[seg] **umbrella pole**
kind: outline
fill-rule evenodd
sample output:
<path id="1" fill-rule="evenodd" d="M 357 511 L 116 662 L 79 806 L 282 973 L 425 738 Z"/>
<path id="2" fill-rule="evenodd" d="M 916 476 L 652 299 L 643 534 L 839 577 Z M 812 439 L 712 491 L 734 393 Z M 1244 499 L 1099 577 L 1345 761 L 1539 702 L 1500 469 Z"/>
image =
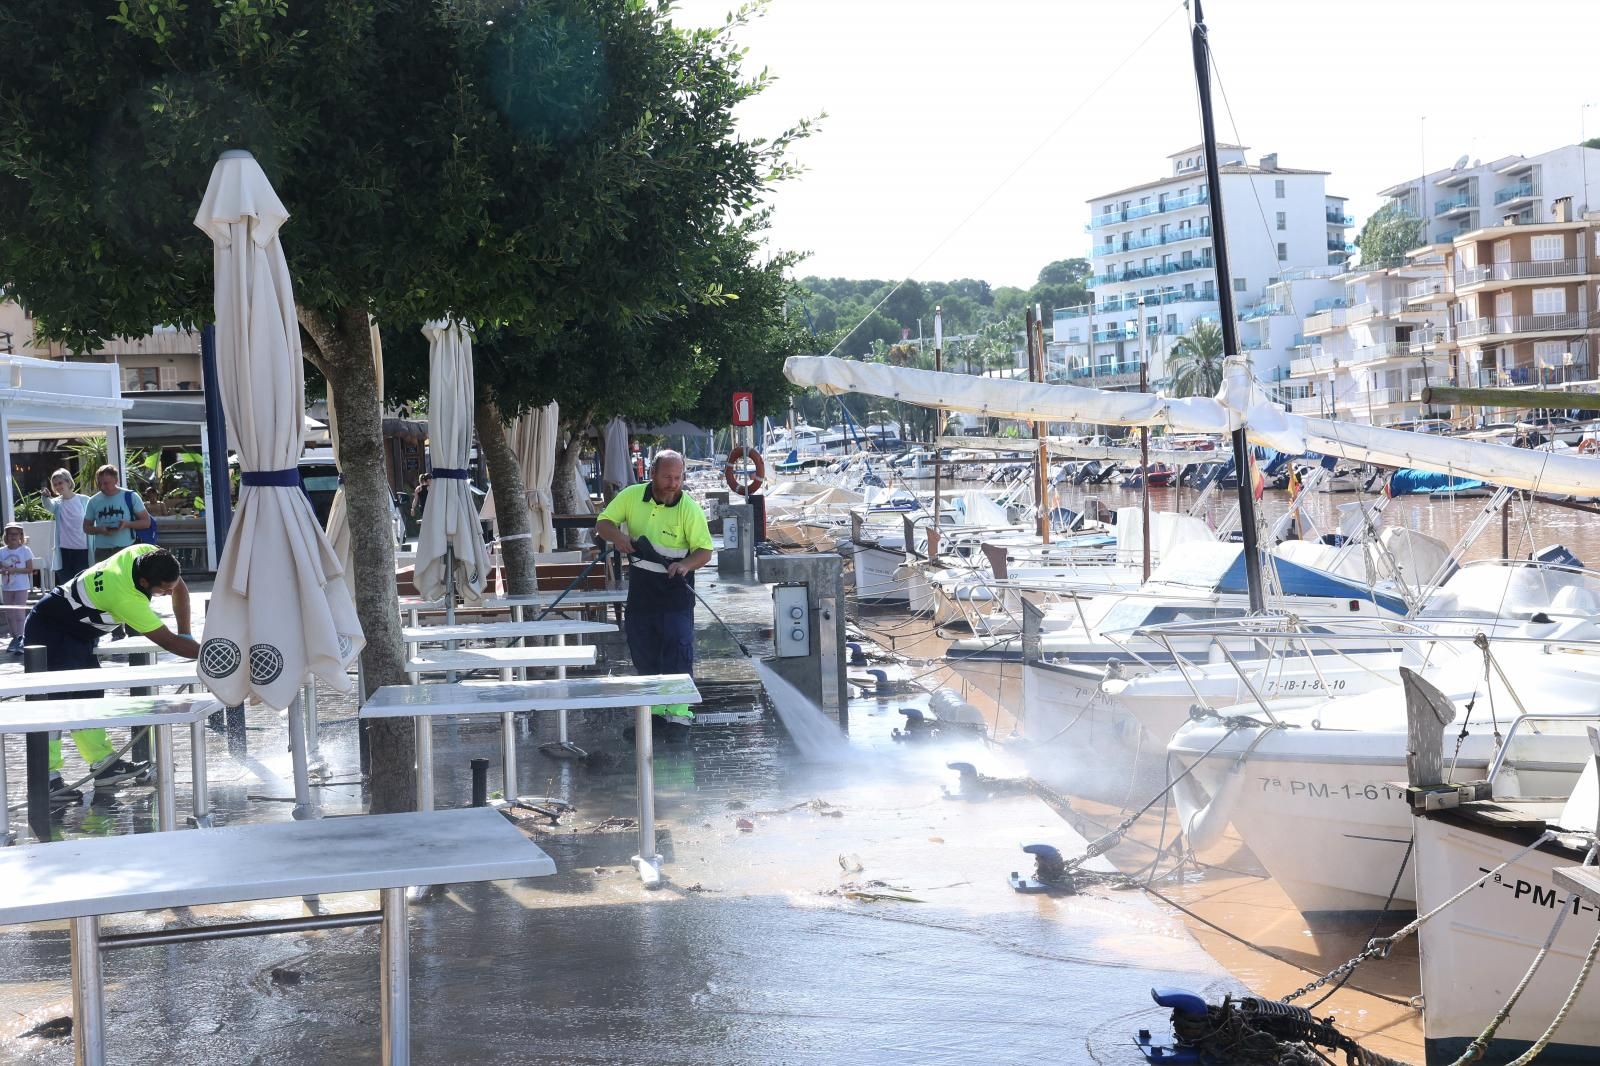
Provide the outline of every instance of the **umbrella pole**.
<path id="1" fill-rule="evenodd" d="M 445 612 L 446 626 L 456 625 L 456 604 L 455 559 L 452 547 L 447 547 L 445 556 L 447 580 Z M 451 640 L 446 643 L 446 647 L 453 652 L 460 646 L 457 641 Z M 447 683 L 454 683 L 457 679 L 455 672 L 451 671 L 446 674 Z"/>
<path id="2" fill-rule="evenodd" d="M 295 801 L 292 816 L 295 820 L 313 820 L 322 818 L 322 811 L 313 801 L 310 788 L 307 752 L 307 740 L 303 690 L 291 703 L 287 711 Z"/>

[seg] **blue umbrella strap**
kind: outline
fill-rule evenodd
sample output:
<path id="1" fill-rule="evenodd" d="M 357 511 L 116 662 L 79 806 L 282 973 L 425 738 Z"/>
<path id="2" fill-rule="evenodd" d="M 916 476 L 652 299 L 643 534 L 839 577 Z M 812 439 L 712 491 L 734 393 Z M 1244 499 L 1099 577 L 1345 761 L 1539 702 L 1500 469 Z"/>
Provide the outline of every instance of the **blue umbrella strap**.
<path id="1" fill-rule="evenodd" d="M 246 471 L 241 473 L 241 485 L 256 487 L 284 487 L 297 488 L 302 485 L 300 470 L 296 468 L 262 471 Z"/>
<path id="2" fill-rule="evenodd" d="M 431 471 L 432 476 L 437 479 L 454 479 L 465 480 L 469 479 L 470 473 L 467 468 L 446 468 L 434 467 Z"/>

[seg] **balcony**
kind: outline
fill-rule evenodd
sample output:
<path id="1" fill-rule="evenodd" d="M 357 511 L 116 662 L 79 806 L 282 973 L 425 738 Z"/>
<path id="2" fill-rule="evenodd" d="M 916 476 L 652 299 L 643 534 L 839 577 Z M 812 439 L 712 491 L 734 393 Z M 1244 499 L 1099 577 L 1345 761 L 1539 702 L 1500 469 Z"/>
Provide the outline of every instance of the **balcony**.
<path id="1" fill-rule="evenodd" d="M 1129 384 L 1137 381 L 1141 364 L 1136 361 L 1102 363 L 1096 366 L 1081 366 L 1070 368 L 1065 376 L 1070 380 L 1092 379 L 1101 384 L 1113 385 L 1120 384 Z"/>
<path id="2" fill-rule="evenodd" d="M 1511 281 L 1529 279 L 1542 279 L 1583 275 L 1590 271 L 1586 258 L 1495 263 L 1457 271 L 1455 278 L 1457 289 L 1480 284 L 1489 281 Z"/>
<path id="3" fill-rule="evenodd" d="M 1336 369 L 1339 360 L 1335 355 L 1320 353 L 1309 357 L 1297 358 L 1290 361 L 1289 372 L 1291 377 L 1303 377 L 1327 373 Z"/>
<path id="4" fill-rule="evenodd" d="M 1325 213 L 1326 223 L 1331 226 L 1349 227 L 1354 225 L 1354 220 L 1352 216 L 1339 212 L 1329 211 Z"/>
<path id="5" fill-rule="evenodd" d="M 1516 200 L 1532 197 L 1536 195 L 1531 181 L 1525 181 L 1515 186 L 1498 191 L 1494 197 L 1494 204 L 1499 205 Z"/>
<path id="6" fill-rule="evenodd" d="M 1314 315 L 1306 319 L 1303 326 L 1303 331 L 1306 336 L 1310 336 L 1333 331 L 1346 326 L 1347 311 L 1343 308 L 1333 308 L 1318 314 Z"/>
<path id="7" fill-rule="evenodd" d="M 1497 316 L 1463 321 L 1457 325 L 1457 339 L 1464 340 L 1492 336 L 1543 333 L 1576 333 L 1589 329 L 1590 316 L 1580 312 L 1519 316 Z"/>
<path id="8" fill-rule="evenodd" d="M 1413 302 L 1421 300 L 1431 300 L 1447 295 L 1450 291 L 1449 282 L 1443 278 L 1431 278 L 1411 283 L 1407 290 L 1407 302 Z"/>
<path id="9" fill-rule="evenodd" d="M 1156 264 L 1147 268 L 1141 267 L 1110 272 L 1089 278 L 1089 283 L 1091 287 L 1165 276 L 1192 270 L 1211 270 L 1214 265 L 1210 258 L 1203 258 L 1198 260 L 1182 261 L 1164 266 Z"/>
<path id="10" fill-rule="evenodd" d="M 1209 222 L 1198 226 L 1182 227 L 1164 234 L 1156 234 L 1149 237 L 1133 238 L 1101 245 L 1092 249 L 1092 255 L 1097 256 L 1113 255 L 1128 251 L 1167 245 L 1210 236 L 1211 232 Z"/>
<path id="11" fill-rule="evenodd" d="M 1240 349 L 1244 351 L 1251 351 L 1264 350 L 1270 346 L 1268 341 L 1263 338 L 1256 338 L 1252 339 L 1244 340 L 1239 343 Z"/>
<path id="12" fill-rule="evenodd" d="M 1434 217 L 1444 216 L 1475 208 L 1478 204 L 1478 198 L 1472 194 L 1463 194 L 1451 199 L 1437 202 L 1434 207 Z"/>
<path id="13" fill-rule="evenodd" d="M 1208 193 L 1203 191 L 1183 197 L 1175 197 L 1149 204 L 1133 206 L 1124 211 L 1113 210 L 1093 217 L 1087 228 L 1091 230 L 1156 214 L 1167 213 L 1199 205 L 1208 203 Z"/>
<path id="14" fill-rule="evenodd" d="M 1328 310 L 1337 308 L 1342 309 L 1348 307 L 1348 300 L 1344 297 L 1331 297 L 1319 299 L 1313 303 L 1313 314 Z"/>
<path id="15" fill-rule="evenodd" d="M 1355 250 L 1355 246 L 1340 239 L 1333 238 L 1329 238 L 1326 243 L 1327 249 L 1334 252 L 1353 253 Z"/>
<path id="16" fill-rule="evenodd" d="M 1269 302 L 1262 302 L 1239 309 L 1239 317 L 1241 321 L 1250 321 L 1285 314 L 1285 310 L 1282 306 Z"/>
<path id="17" fill-rule="evenodd" d="M 1290 399 L 1290 410 L 1295 414 L 1324 415 L 1328 413 L 1327 406 L 1323 397 L 1314 395 L 1305 397 L 1295 397 Z"/>
<path id="18" fill-rule="evenodd" d="M 1555 368 L 1543 368 L 1535 366 L 1519 366 L 1500 369 L 1484 368 L 1467 375 L 1469 385 L 1477 387 L 1508 387 L 1545 385 L 1552 386 L 1568 381 L 1574 382 L 1591 380 L 1591 371 L 1587 362 L 1576 362 L 1572 365 Z"/>
<path id="19" fill-rule="evenodd" d="M 1354 350 L 1348 358 L 1348 363 L 1352 366 L 1382 362 L 1394 358 L 1411 356 L 1409 345 L 1396 342 L 1386 342 L 1381 344 L 1361 347 Z"/>

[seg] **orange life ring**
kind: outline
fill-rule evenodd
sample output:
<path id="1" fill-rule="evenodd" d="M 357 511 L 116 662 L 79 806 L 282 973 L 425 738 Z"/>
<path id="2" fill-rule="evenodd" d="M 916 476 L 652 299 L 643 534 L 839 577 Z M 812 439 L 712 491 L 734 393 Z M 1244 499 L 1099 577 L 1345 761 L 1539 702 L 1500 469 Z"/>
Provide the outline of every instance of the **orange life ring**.
<path id="1" fill-rule="evenodd" d="M 724 479 L 730 490 L 747 498 L 755 493 L 764 484 L 765 472 L 764 460 L 759 451 L 741 445 L 736 447 L 730 452 L 724 467 Z M 755 474 L 746 482 L 741 484 L 736 473 L 735 464 L 742 459 L 747 459 L 754 464 Z"/>

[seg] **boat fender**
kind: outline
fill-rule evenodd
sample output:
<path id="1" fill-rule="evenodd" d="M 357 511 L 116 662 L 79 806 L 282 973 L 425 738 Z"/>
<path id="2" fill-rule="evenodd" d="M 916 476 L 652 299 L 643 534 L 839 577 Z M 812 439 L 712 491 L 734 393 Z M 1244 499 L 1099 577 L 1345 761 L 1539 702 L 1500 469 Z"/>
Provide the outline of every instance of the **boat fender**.
<path id="1" fill-rule="evenodd" d="M 847 642 L 847 646 L 849 653 L 849 662 L 851 666 L 858 666 L 865 665 L 867 661 L 862 645 L 858 642 Z"/>
<path id="2" fill-rule="evenodd" d="M 1203 788 L 1192 773 L 1177 781 L 1173 790 L 1181 830 L 1189 851 L 1202 852 L 1216 844 L 1231 821 L 1245 782 L 1245 759 L 1235 759 L 1215 794 L 1207 797 Z"/>

